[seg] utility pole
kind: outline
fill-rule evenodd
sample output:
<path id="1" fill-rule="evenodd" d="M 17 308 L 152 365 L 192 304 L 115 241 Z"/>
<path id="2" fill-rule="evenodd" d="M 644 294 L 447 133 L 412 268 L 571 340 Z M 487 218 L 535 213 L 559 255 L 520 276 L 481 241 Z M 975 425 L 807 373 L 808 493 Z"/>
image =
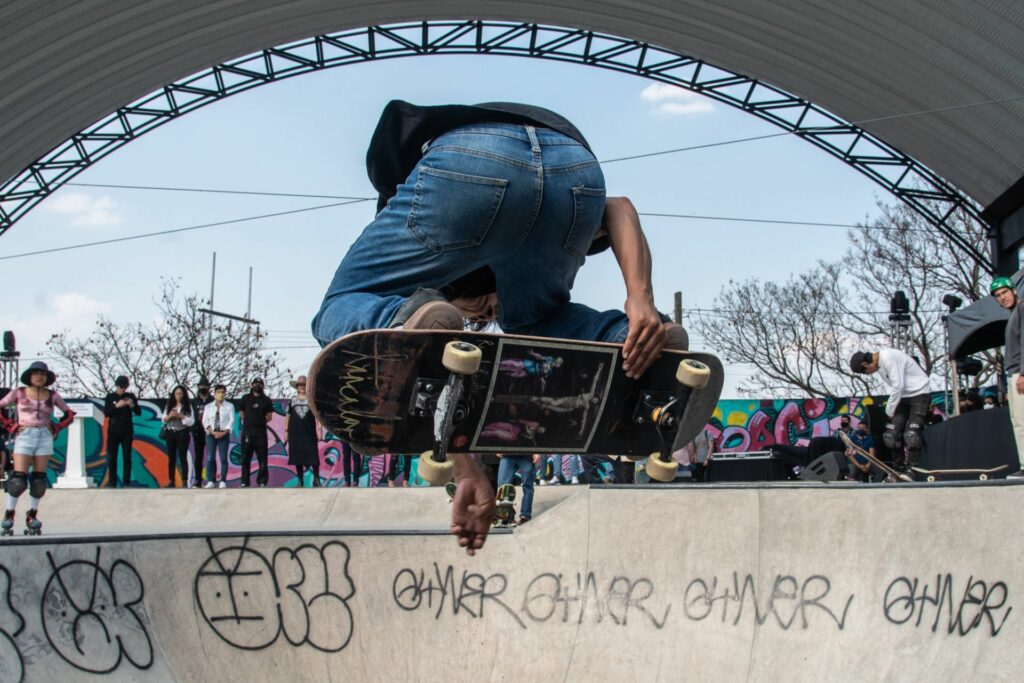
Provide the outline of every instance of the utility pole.
<path id="1" fill-rule="evenodd" d="M 674 311 L 673 318 L 675 323 L 681 325 L 682 323 L 682 294 L 680 290 L 674 293 Z"/>
<path id="2" fill-rule="evenodd" d="M 246 315 L 242 316 L 216 311 L 213 306 L 214 283 L 211 279 L 211 287 L 210 308 L 203 308 L 198 311 L 207 315 L 209 320 L 208 333 L 208 344 L 212 344 L 212 332 L 213 316 L 241 322 L 247 326 L 246 333 L 245 366 L 244 374 L 247 379 L 249 371 L 249 363 L 253 346 L 252 337 L 252 326 L 256 326 L 257 333 L 261 322 L 251 318 L 253 268 L 249 267 L 249 278 Z M 214 252 L 214 270 L 216 263 L 216 256 Z"/>

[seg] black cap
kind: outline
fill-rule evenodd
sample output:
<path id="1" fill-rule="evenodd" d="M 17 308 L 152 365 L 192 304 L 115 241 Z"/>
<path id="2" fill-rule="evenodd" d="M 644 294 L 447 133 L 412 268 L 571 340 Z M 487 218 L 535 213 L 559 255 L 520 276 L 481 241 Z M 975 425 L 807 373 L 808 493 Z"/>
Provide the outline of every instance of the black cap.
<path id="1" fill-rule="evenodd" d="M 258 383 L 263 384 L 264 384 L 264 382 L 262 378 L 257 376 L 253 377 L 250 383 L 250 385 Z"/>
<path id="2" fill-rule="evenodd" d="M 210 382 L 208 378 L 204 375 L 201 375 L 201 376 L 198 381 L 198 386 L 210 386 Z"/>
<path id="3" fill-rule="evenodd" d="M 128 377 L 123 375 L 121 375 L 116 378 L 114 383 L 116 387 L 127 388 L 130 383 Z"/>
<path id="4" fill-rule="evenodd" d="M 871 352 L 859 351 L 852 355 L 850 362 L 851 370 L 855 373 L 864 373 L 863 364 L 871 361 Z"/>

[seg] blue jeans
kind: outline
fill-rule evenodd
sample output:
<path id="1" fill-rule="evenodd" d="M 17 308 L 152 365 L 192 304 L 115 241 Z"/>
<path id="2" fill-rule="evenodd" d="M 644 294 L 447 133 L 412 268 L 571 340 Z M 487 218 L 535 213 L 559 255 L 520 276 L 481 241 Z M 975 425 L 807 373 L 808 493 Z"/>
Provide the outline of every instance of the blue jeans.
<path id="1" fill-rule="evenodd" d="M 552 463 L 553 469 L 553 478 L 564 479 L 563 459 L 568 458 L 569 470 L 569 480 L 573 477 L 578 477 L 580 473 L 579 457 L 574 454 L 569 454 L 565 455 L 552 455 L 548 457 Z M 542 463 L 541 471 L 543 477 L 544 468 Z"/>
<path id="2" fill-rule="evenodd" d="M 419 288 L 439 289 L 459 278 L 486 266 L 494 272 L 499 305 L 498 324 L 508 333 L 602 341 L 623 341 L 629 328 L 622 311 L 600 312 L 570 301 L 570 289 L 604 215 L 605 181 L 596 158 L 579 143 L 553 130 L 513 124 L 479 124 L 456 129 L 434 139 L 410 175 L 343 257 L 312 325 L 313 336 L 323 345 L 354 331 L 388 327 L 401 304 Z"/>
<path id="3" fill-rule="evenodd" d="M 521 517 L 532 517 L 532 504 L 534 492 L 534 464 L 531 456 L 516 456 L 504 455 L 500 461 L 498 475 L 498 486 L 512 483 L 515 473 L 519 474 L 522 481 L 523 495 L 520 510 Z"/>
<path id="4" fill-rule="evenodd" d="M 228 450 L 230 439 L 230 433 L 218 439 L 211 434 L 207 434 L 205 447 L 208 454 L 206 464 L 206 477 L 207 481 L 212 482 L 217 481 L 215 462 L 215 454 L 220 462 L 220 470 L 221 472 L 220 481 L 227 482 L 228 464 Z"/>

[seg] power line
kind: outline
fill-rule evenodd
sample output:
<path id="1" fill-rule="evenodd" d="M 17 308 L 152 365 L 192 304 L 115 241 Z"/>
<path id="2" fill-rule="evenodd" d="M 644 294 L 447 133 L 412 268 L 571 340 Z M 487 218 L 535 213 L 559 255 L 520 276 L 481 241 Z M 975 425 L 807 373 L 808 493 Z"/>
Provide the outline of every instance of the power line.
<path id="1" fill-rule="evenodd" d="M 353 200 L 297 209 L 221 221 L 216 222 L 122 237 L 64 246 L 9 255 L 0 257 L 0 261 L 45 254 L 72 250 L 95 246 L 117 243 L 214 227 L 220 227 L 244 222 L 284 216 L 359 203 L 368 200 L 362 199 Z"/>
<path id="2" fill-rule="evenodd" d="M 256 196 L 300 198 L 332 199 L 369 201 L 374 198 L 352 196 L 290 193 L 202 188 L 195 188 L 160 186 L 111 184 L 68 182 L 64 184 L 70 186 L 117 189 L 143 190 L 177 192 L 223 194 Z"/>

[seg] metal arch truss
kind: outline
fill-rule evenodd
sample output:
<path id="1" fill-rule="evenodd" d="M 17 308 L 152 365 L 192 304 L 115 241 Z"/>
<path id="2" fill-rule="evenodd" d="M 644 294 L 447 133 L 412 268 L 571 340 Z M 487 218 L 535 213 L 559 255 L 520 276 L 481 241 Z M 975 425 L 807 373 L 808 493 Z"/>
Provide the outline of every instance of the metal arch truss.
<path id="1" fill-rule="evenodd" d="M 382 59 L 443 54 L 474 54 L 540 58 L 587 65 L 635 75 L 684 88 L 755 115 L 803 139 L 847 163 L 911 206 L 949 239 L 990 270 L 990 260 L 958 232 L 951 220 L 959 211 L 989 229 L 976 204 L 923 165 L 869 133 L 815 105 L 772 86 L 694 58 L 636 41 L 590 31 L 523 23 L 476 20 L 452 20 L 374 26 L 318 36 L 269 49 L 217 65 L 166 86 L 120 109 L 81 131 L 0 186 L 0 236 L 45 197 L 86 168 L 132 140 L 173 119 L 228 96 L 282 79 L 329 68 Z"/>

